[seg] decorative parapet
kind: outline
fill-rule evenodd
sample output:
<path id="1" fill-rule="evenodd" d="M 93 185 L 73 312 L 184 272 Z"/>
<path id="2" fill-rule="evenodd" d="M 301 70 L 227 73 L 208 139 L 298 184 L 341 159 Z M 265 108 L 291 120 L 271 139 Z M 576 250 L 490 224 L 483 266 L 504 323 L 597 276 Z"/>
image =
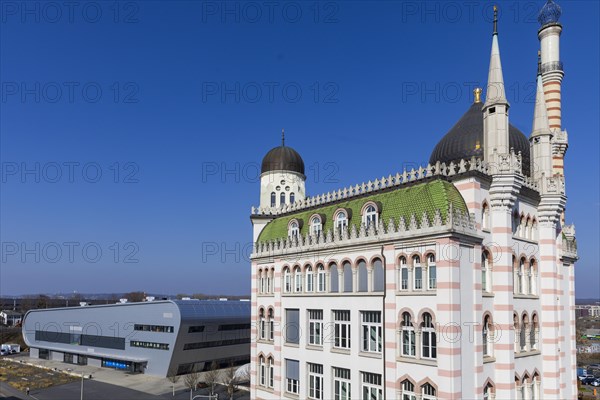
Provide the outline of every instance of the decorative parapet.
<path id="1" fill-rule="evenodd" d="M 568 135 L 566 130 L 558 130 L 554 132 L 551 143 L 552 147 L 552 153 L 555 155 L 560 155 L 564 156 L 568 147 Z"/>
<path id="2" fill-rule="evenodd" d="M 361 244 L 372 242 L 379 242 L 387 239 L 406 238 L 421 235 L 432 234 L 450 231 L 473 235 L 477 233 L 475 222 L 475 215 L 454 209 L 451 202 L 445 221 L 439 208 L 430 220 L 426 212 L 419 216 L 413 214 L 408 221 L 403 216 L 396 220 L 392 217 L 385 223 L 380 220 L 376 227 L 373 223 L 367 228 L 364 223 L 357 227 L 354 223 L 346 229 L 322 232 L 317 235 L 309 234 L 302 236 L 275 239 L 263 242 L 255 242 L 252 257 L 264 257 L 310 251 L 333 251 L 342 246 Z"/>
<path id="3" fill-rule="evenodd" d="M 570 258 L 574 260 L 578 259 L 577 242 L 575 236 L 575 227 L 572 223 L 572 225 L 564 225 L 562 228 L 563 239 L 562 242 L 562 257 Z"/>
<path id="4" fill-rule="evenodd" d="M 363 195 L 372 193 L 392 187 L 397 187 L 436 176 L 452 177 L 473 171 L 477 171 L 490 176 L 493 169 L 497 169 L 496 165 L 483 162 L 480 158 L 471 157 L 468 161 L 464 159 L 457 163 L 452 162 L 448 164 L 439 162 L 408 171 L 404 170 L 402 174 L 398 173 L 393 176 L 383 177 L 357 185 L 348 187 L 299 200 L 292 204 L 283 205 L 279 207 L 251 207 L 251 216 L 257 215 L 276 216 L 303 210 L 317 206 L 321 206 L 341 200 L 345 200 Z M 500 170 L 504 172 L 508 171 L 521 173 L 521 155 L 512 152 L 501 157 Z M 524 185 L 537 191 L 537 184 L 527 177 Z"/>
<path id="5" fill-rule="evenodd" d="M 565 195 L 565 181 L 564 176 L 557 175 L 549 177 L 546 177 L 543 173 L 540 181 L 541 183 L 540 192 L 542 195 L 555 194 L 561 195 Z"/>

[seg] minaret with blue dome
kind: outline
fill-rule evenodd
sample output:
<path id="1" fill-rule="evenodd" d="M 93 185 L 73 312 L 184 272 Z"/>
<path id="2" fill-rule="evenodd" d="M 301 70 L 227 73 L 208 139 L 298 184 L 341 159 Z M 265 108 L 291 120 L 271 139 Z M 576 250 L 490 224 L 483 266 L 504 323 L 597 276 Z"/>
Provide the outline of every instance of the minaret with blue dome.
<path id="1" fill-rule="evenodd" d="M 541 63 L 540 69 L 549 121 L 549 127 L 554 134 L 552 148 L 553 154 L 552 173 L 559 175 L 564 175 L 564 158 L 568 145 L 566 130 L 562 132 L 561 109 L 561 88 L 564 75 L 563 63 L 560 58 L 560 38 L 562 31 L 562 26 L 559 21 L 562 14 L 561 8 L 554 0 L 548 0 L 539 12 L 538 19 L 540 26 L 537 37 L 540 41 Z"/>

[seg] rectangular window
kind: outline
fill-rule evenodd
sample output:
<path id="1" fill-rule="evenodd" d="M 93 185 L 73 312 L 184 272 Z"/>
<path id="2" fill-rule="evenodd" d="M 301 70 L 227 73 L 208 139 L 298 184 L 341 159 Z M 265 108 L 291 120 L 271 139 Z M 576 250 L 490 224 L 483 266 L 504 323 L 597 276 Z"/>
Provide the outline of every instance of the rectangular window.
<path id="1" fill-rule="evenodd" d="M 414 269 L 415 277 L 414 288 L 417 290 L 421 290 L 423 285 L 422 282 L 422 267 L 418 266 L 417 265 Z"/>
<path id="2" fill-rule="evenodd" d="M 308 396 L 310 399 L 314 399 L 318 400 L 323 399 L 323 379 L 324 381 L 323 372 L 323 366 L 320 364 L 316 364 L 308 363 L 309 371 L 309 391 Z"/>
<path id="3" fill-rule="evenodd" d="M 307 292 L 313 292 L 313 283 L 314 275 L 311 270 L 307 270 L 306 275 L 307 273 L 306 278 L 307 282 L 306 283 L 306 288 Z"/>
<path id="4" fill-rule="evenodd" d="M 233 324 L 219 325 L 218 327 L 218 331 L 224 331 L 239 330 L 250 329 L 251 327 L 250 323 L 243 323 L 239 324 Z"/>
<path id="5" fill-rule="evenodd" d="M 351 400 L 351 374 L 349 369 L 342 368 L 338 368 L 334 367 L 334 400 Z"/>
<path id="6" fill-rule="evenodd" d="M 284 338 L 286 343 L 299 344 L 299 339 L 300 335 L 299 328 L 300 328 L 299 321 L 299 309 L 285 309 L 285 315 L 286 319 L 284 332 L 285 334 Z"/>
<path id="7" fill-rule="evenodd" d="M 309 345 L 323 346 L 323 310 L 308 310 L 309 324 Z"/>
<path id="8" fill-rule="evenodd" d="M 429 290 L 436 289 L 437 285 L 436 267 L 435 265 L 431 265 L 430 267 L 429 265 Z"/>
<path id="9" fill-rule="evenodd" d="M 274 363 L 273 358 L 269 358 L 268 361 L 269 378 L 269 382 L 268 386 L 271 388 L 274 388 Z"/>
<path id="10" fill-rule="evenodd" d="M 172 326 L 152 325 L 136 324 L 134 326 L 134 330 L 137 331 L 160 332 L 161 333 L 173 333 L 174 331 L 174 327 Z"/>
<path id="11" fill-rule="evenodd" d="M 286 377 L 286 391 L 290 393 L 297 394 L 299 393 L 299 361 L 295 360 L 285 359 Z"/>
<path id="12" fill-rule="evenodd" d="M 244 338 L 240 339 L 230 339 L 213 341 L 190 343 L 184 344 L 183 350 L 195 350 L 204 348 L 215 347 L 229 346 L 250 343 L 250 338 Z"/>
<path id="13" fill-rule="evenodd" d="M 351 330 L 350 317 L 350 311 L 346 310 L 333 310 L 334 318 L 334 347 L 339 348 L 346 349 L 350 349 L 350 334 Z"/>
<path id="14" fill-rule="evenodd" d="M 362 372 L 362 399 L 367 400 L 383 400 L 382 376 L 380 374 L 376 374 L 364 372 Z"/>
<path id="15" fill-rule="evenodd" d="M 361 312 L 362 318 L 362 351 L 367 352 L 371 352 L 382 353 L 382 335 L 381 312 L 371 311 Z"/>
<path id="16" fill-rule="evenodd" d="M 408 268 L 402 268 L 401 271 L 401 286 L 402 290 L 408 290 Z"/>
<path id="17" fill-rule="evenodd" d="M 161 343 L 157 343 L 141 341 L 132 341 L 134 340 L 130 341 L 130 346 L 133 347 L 147 348 L 154 349 L 165 350 L 169 350 L 169 344 Z"/>
<path id="18" fill-rule="evenodd" d="M 205 326 L 190 326 L 188 329 L 188 333 L 199 333 L 204 332 L 205 328 Z"/>
<path id="19" fill-rule="evenodd" d="M 318 274 L 317 276 L 318 280 L 317 285 L 318 283 L 318 289 L 317 287 L 318 292 L 325 292 L 326 288 L 326 275 L 325 271 L 322 267 L 318 270 Z"/>

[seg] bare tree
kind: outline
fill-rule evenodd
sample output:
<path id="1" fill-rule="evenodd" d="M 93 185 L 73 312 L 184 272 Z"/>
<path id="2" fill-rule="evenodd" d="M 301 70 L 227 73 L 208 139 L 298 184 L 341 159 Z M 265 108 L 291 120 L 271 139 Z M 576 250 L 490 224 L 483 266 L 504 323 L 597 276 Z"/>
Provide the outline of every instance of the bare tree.
<path id="1" fill-rule="evenodd" d="M 190 400 L 192 399 L 193 395 L 193 390 L 195 390 L 200 380 L 200 375 L 197 371 L 195 366 L 189 374 L 185 375 L 184 380 L 186 387 L 190 389 Z"/>
<path id="2" fill-rule="evenodd" d="M 214 395 L 214 390 L 219 378 L 220 373 L 218 369 L 218 365 L 216 361 L 212 361 L 210 368 L 204 375 L 204 381 L 210 388 L 210 396 Z"/>
<path id="3" fill-rule="evenodd" d="M 181 376 L 177 374 L 177 370 L 174 366 L 169 369 L 168 373 L 167 378 L 172 384 L 173 396 L 175 396 L 175 384 L 180 380 Z"/>
<path id="4" fill-rule="evenodd" d="M 226 386 L 227 391 L 230 400 L 233 400 L 234 394 L 238 388 L 238 380 L 236 375 L 237 369 L 233 364 L 231 364 L 227 369 L 223 371 L 223 382 Z"/>
<path id="5" fill-rule="evenodd" d="M 130 292 L 125 294 L 124 296 L 128 301 L 129 302 L 141 302 L 143 301 L 145 297 L 145 293 L 141 291 L 136 291 L 134 292 Z"/>

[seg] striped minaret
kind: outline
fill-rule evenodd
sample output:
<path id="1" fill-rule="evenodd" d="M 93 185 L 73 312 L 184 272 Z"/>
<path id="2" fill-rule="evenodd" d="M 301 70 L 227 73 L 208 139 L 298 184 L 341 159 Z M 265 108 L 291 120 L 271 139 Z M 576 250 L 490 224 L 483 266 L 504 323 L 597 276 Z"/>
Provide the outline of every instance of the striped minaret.
<path id="1" fill-rule="evenodd" d="M 561 132 L 561 86 L 564 75 L 563 65 L 560 59 L 560 37 L 562 30 L 562 26 L 558 21 L 561 15 L 561 8 L 552 0 L 548 0 L 539 13 L 538 20 L 541 26 L 538 32 L 538 37 L 540 41 L 541 57 L 541 69 L 543 86 L 546 102 L 549 124 L 550 129 L 556 134 Z M 568 144 L 565 136 L 559 135 L 555 137 L 553 145 L 553 174 L 564 175 L 564 156 L 566 152 Z"/>

